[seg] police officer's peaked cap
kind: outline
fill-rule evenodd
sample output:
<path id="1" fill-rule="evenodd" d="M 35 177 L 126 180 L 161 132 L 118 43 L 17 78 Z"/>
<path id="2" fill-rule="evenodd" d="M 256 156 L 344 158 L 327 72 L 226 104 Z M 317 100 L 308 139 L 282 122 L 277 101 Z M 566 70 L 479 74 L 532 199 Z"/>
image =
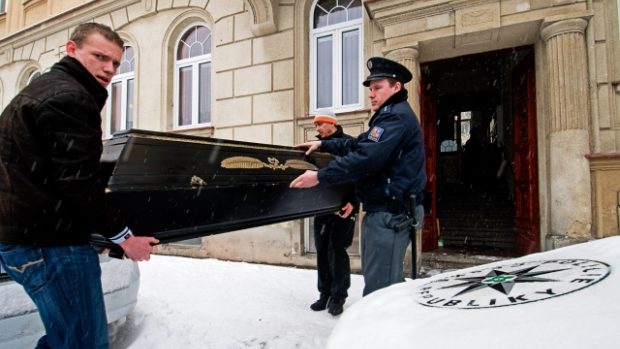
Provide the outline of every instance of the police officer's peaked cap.
<path id="1" fill-rule="evenodd" d="M 370 74 L 363 83 L 364 86 L 368 87 L 371 81 L 386 78 L 392 78 L 401 82 L 404 84 L 412 80 L 412 74 L 408 69 L 399 63 L 383 57 L 371 57 L 367 62 L 367 67 L 370 72 Z"/>

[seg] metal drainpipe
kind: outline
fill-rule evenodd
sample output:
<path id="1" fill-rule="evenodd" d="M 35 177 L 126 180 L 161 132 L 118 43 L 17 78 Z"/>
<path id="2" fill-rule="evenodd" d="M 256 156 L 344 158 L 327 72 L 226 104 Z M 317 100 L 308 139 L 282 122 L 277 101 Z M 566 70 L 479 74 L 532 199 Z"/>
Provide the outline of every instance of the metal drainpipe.
<path id="1" fill-rule="evenodd" d="M 594 154 L 600 152 L 600 137 L 599 118 L 598 97 L 598 88 L 596 76 L 596 69 L 595 64 L 596 60 L 595 53 L 595 47 L 594 28 L 593 23 L 594 17 L 592 17 L 586 31 L 587 29 L 586 37 L 588 49 L 588 68 L 589 74 L 590 96 L 590 105 L 592 118 L 591 119 L 592 145 L 591 150 Z M 587 9 L 594 11 L 593 4 L 593 0 L 587 0 Z"/>

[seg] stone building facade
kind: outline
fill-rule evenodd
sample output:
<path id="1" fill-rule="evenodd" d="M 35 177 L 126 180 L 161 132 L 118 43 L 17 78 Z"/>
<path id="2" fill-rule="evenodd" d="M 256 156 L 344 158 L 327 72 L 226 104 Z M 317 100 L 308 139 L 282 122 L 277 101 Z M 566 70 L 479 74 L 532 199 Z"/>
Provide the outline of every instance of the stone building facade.
<path id="1" fill-rule="evenodd" d="M 444 113 L 458 113 L 460 133 L 463 120 L 486 127 L 490 138 L 502 141 L 510 152 L 508 164 L 513 169 L 507 179 L 512 205 L 510 230 L 514 232 L 518 253 L 529 253 L 620 233 L 620 36 L 618 0 L 371 0 L 361 1 L 277 0 L 12 0 L 1 3 L 6 7 L 0 17 L 0 104 L 3 108 L 30 79 L 47 70 L 64 54 L 64 45 L 73 27 L 84 21 L 97 21 L 116 29 L 127 44 L 125 69 L 119 73 L 118 87 L 103 113 L 103 127 L 108 137 L 113 131 L 130 127 L 290 146 L 315 136 L 309 113 L 326 103 L 335 109 L 345 132 L 356 135 L 364 130 L 372 112 L 359 84 L 366 75 L 365 59 L 379 54 L 400 62 L 414 72 L 414 79 L 407 86 L 411 103 L 426 130 L 431 210 L 420 245 L 426 250 L 435 248 L 442 235 L 442 191 L 449 178 L 447 155 L 440 150 L 440 141 L 453 141 L 460 150 L 466 141 L 451 130 L 448 139 L 436 126 Z M 163 253 L 314 267 L 309 220 L 300 220 L 203 238 L 199 241 L 165 246 Z M 333 28 L 321 21 L 347 13 L 329 33 L 342 33 L 334 40 L 354 50 L 336 49 L 342 64 L 333 66 L 342 77 L 333 80 L 338 91 L 324 99 L 322 30 Z M 479 61 L 502 61 L 486 73 Z M 475 69 L 454 69 L 462 64 Z M 359 260 L 354 257 L 353 266 L 359 269 Z"/>

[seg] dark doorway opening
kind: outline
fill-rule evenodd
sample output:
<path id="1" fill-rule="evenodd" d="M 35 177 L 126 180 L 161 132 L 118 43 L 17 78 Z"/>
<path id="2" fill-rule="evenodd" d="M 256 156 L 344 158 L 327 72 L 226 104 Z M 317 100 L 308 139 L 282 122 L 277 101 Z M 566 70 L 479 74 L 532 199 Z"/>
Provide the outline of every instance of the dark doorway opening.
<path id="1" fill-rule="evenodd" d="M 429 251 L 439 246 L 459 248 L 498 254 L 513 253 L 523 254 L 539 250 L 535 122 L 534 55 L 532 46 L 505 50 L 460 57 L 421 65 L 422 81 L 422 122 L 424 126 L 429 178 L 428 191 L 432 192 L 433 208 L 426 221 L 423 248 Z"/>

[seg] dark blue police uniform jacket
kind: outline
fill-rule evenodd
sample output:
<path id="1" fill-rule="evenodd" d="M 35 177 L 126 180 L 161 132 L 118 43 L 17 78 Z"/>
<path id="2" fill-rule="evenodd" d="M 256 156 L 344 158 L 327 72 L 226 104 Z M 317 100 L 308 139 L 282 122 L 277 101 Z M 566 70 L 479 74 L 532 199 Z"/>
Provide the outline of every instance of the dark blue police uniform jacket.
<path id="1" fill-rule="evenodd" d="M 361 134 L 354 140 L 334 139 L 321 142 L 321 150 L 338 156 L 326 166 L 318 171 L 319 182 L 326 185 L 347 182 L 355 182 L 356 193 L 367 212 L 387 211 L 397 213 L 409 207 L 409 195 L 415 194 L 418 204 L 422 202 L 422 192 L 426 183 L 425 156 L 422 131 L 417 117 L 407 102 L 407 90 L 402 89 L 387 100 L 371 118 L 368 131 Z"/>

